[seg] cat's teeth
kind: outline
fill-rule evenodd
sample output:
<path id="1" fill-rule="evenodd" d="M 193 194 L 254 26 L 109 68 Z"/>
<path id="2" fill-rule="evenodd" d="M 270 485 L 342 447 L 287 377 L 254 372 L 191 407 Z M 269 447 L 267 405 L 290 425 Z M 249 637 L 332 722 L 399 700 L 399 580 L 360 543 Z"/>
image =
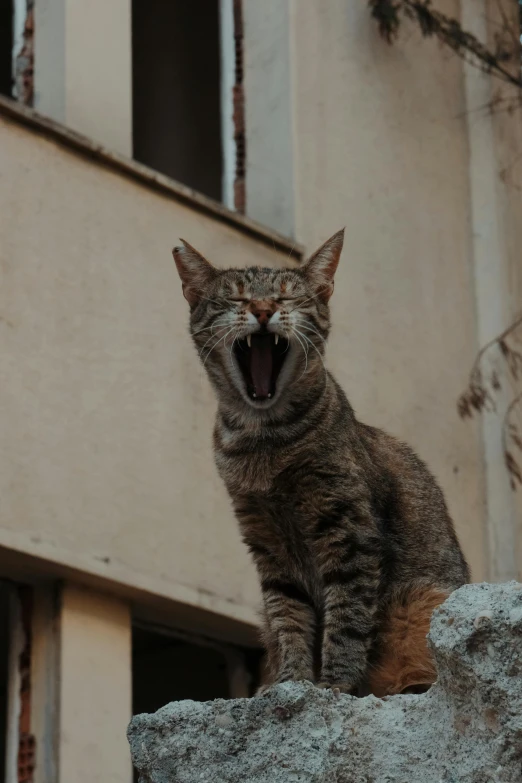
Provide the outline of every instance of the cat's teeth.
<path id="1" fill-rule="evenodd" d="M 254 399 L 255 398 L 257 397 L 257 396 L 255 392 L 254 391 L 252 395 Z"/>
<path id="2" fill-rule="evenodd" d="M 251 336 L 249 333 L 246 338 L 248 346 L 251 347 Z"/>
<path id="3" fill-rule="evenodd" d="M 270 393 L 267 394 L 268 398 L 271 398 L 272 396 L 272 394 Z"/>
<path id="4" fill-rule="evenodd" d="M 280 335 L 276 334 L 274 336 L 275 341 L 275 345 L 277 345 L 279 340 L 279 336 Z"/>

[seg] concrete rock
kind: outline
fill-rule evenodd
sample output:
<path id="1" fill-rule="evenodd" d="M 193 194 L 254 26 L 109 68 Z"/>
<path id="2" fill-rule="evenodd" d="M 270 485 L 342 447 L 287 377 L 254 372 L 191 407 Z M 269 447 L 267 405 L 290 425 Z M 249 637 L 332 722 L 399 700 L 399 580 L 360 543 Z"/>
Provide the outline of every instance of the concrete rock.
<path id="1" fill-rule="evenodd" d="M 427 694 L 395 696 L 380 700 L 372 696 L 357 698 L 320 690 L 307 683 L 288 683 L 275 686 L 258 698 L 200 703 L 188 701 L 170 704 L 152 715 L 137 715 L 127 730 L 134 762 L 144 783 L 274 783 L 296 781 L 311 783 L 518 783 L 522 782 L 522 584 L 513 582 L 501 585 L 468 585 L 455 592 L 433 615 L 429 641 L 437 662 L 439 678 Z"/>

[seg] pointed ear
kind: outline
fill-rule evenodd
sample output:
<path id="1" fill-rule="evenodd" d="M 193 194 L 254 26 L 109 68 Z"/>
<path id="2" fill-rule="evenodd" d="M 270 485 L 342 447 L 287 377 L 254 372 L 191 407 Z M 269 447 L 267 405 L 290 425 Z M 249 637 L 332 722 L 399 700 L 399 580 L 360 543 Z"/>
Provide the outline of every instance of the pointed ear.
<path id="1" fill-rule="evenodd" d="M 217 273 L 213 266 L 185 240 L 181 239 L 182 245 L 174 248 L 172 252 L 181 281 L 183 293 L 192 309 L 198 304 L 205 289 L 215 277 Z"/>
<path id="2" fill-rule="evenodd" d="M 304 266 L 304 272 L 316 291 L 316 295 L 326 303 L 330 298 L 333 292 L 334 286 L 334 277 L 339 261 L 343 246 L 344 236 L 344 228 L 343 228 L 326 241 L 308 260 Z"/>

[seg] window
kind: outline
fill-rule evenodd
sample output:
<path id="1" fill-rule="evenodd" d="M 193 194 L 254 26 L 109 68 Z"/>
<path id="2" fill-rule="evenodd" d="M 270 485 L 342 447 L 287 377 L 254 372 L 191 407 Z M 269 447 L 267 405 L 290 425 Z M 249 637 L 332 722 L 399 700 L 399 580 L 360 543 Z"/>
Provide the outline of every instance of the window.
<path id="1" fill-rule="evenodd" d="M 13 92 L 12 63 L 13 39 L 13 4 L 12 0 L 0 0 L 0 94 L 11 97 Z"/>
<path id="2" fill-rule="evenodd" d="M 10 596 L 9 591 L 5 583 L 0 582 L 0 783 L 5 783 L 5 778 L 7 747 L 8 706 L 9 698 L 9 666 L 10 614 L 9 608 L 10 600 Z"/>
<path id="3" fill-rule="evenodd" d="M 0 94 L 13 98 L 26 105 L 32 106 L 33 102 L 34 35 L 34 0 L 0 0 Z"/>
<path id="4" fill-rule="evenodd" d="M 132 0 L 133 146 L 135 159 L 231 207 L 234 203 L 235 153 L 238 140 L 235 128 L 238 124 L 235 109 L 237 89 L 233 89 L 241 73 L 237 60 L 238 0 Z"/>
<path id="5" fill-rule="evenodd" d="M 32 781 L 35 759 L 35 743 L 30 731 L 30 707 L 31 685 L 30 681 L 31 649 L 32 588 L 25 586 L 17 585 L 0 579 L 0 783 L 28 783 Z"/>
<path id="6" fill-rule="evenodd" d="M 132 645 L 132 678 L 133 714 L 156 711 L 170 702 L 186 699 L 203 701 L 252 695 L 257 687 L 260 668 L 261 650 L 237 648 L 167 629 L 137 624 L 133 626 Z"/>
<path id="7" fill-rule="evenodd" d="M 133 626 L 132 646 L 133 713 L 154 712 L 169 702 L 186 699 L 205 701 L 218 698 L 232 698 L 252 695 L 258 684 L 261 656 L 261 650 L 235 647 L 190 635 L 180 631 L 137 624 Z"/>

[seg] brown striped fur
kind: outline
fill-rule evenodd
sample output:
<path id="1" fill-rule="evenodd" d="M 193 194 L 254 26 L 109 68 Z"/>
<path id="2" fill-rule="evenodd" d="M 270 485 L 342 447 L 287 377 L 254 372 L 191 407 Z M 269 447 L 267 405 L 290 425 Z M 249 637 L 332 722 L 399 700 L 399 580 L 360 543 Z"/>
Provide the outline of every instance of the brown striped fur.
<path id="1" fill-rule="evenodd" d="M 243 537 L 259 572 L 264 604 L 264 635 L 271 682 L 305 679 L 353 693 L 367 680 L 380 692 L 395 692 L 433 681 L 434 671 L 425 640 L 431 610 L 441 598 L 470 579 L 441 490 L 423 462 L 407 446 L 382 431 L 359 422 L 342 390 L 324 366 L 323 358 L 330 327 L 329 301 L 343 242 L 343 232 L 336 233 L 299 269 L 270 269 L 254 268 L 217 270 L 186 242 L 173 253 L 191 311 L 190 332 L 218 398 L 214 443 L 216 463 L 230 495 Z"/>
<path id="2" fill-rule="evenodd" d="M 368 671 L 368 684 L 370 692 L 379 697 L 408 692 L 418 692 L 430 686 L 436 680 L 436 669 L 427 645 L 427 636 L 433 611 L 448 597 L 449 592 L 428 587 L 427 589 L 415 589 L 403 596 L 392 604 L 387 615 L 382 624 L 380 635 L 380 646 L 382 651 L 379 659 Z"/>

